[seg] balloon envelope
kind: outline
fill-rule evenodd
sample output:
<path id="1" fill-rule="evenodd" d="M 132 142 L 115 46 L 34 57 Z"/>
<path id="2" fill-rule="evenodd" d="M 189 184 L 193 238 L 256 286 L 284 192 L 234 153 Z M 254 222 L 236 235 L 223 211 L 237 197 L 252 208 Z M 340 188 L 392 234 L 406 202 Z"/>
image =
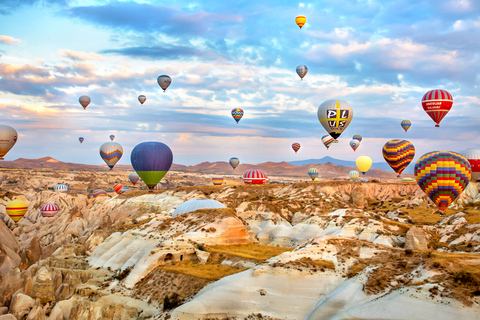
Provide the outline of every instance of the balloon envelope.
<path id="1" fill-rule="evenodd" d="M 113 186 L 114 191 L 118 194 L 120 194 L 122 189 L 124 186 L 122 184 L 118 183 Z"/>
<path id="2" fill-rule="evenodd" d="M 164 91 L 170 86 L 171 82 L 171 78 L 167 75 L 161 75 L 157 78 L 157 82 L 159 85 Z"/>
<path id="3" fill-rule="evenodd" d="M 55 187 L 55 191 L 58 192 L 67 193 L 68 191 L 68 186 L 64 184 L 57 184 Z"/>
<path id="4" fill-rule="evenodd" d="M 89 105 L 91 101 L 90 97 L 89 97 L 85 95 L 84 95 L 79 98 L 79 102 L 82 106 L 84 109 L 85 110 L 88 105 Z"/>
<path id="5" fill-rule="evenodd" d="M 384 159 L 397 174 L 400 175 L 413 159 L 415 155 L 415 149 L 413 145 L 409 141 L 405 140 L 398 139 L 394 139 L 387 142 L 383 147 L 382 151 Z"/>
<path id="6" fill-rule="evenodd" d="M 470 148 L 460 152 L 460 154 L 466 158 L 469 162 L 471 166 L 472 175 L 471 180 L 473 181 L 477 181 L 480 177 L 480 149 Z"/>
<path id="7" fill-rule="evenodd" d="M 135 172 L 133 172 L 129 174 L 129 179 L 134 186 L 138 181 L 140 179 L 139 175 Z"/>
<path id="8" fill-rule="evenodd" d="M 300 143 L 296 143 L 298 142 L 292 144 L 292 148 L 295 152 L 296 153 L 297 153 L 301 146 Z"/>
<path id="9" fill-rule="evenodd" d="M 322 141 L 326 147 L 327 149 L 327 151 L 330 146 L 335 140 L 332 136 L 328 135 L 324 135 L 323 137 L 322 135 Z"/>
<path id="10" fill-rule="evenodd" d="M 174 211 L 172 215 L 172 217 L 176 217 L 177 215 L 196 211 L 196 210 L 205 209 L 212 209 L 227 208 L 223 204 L 218 201 L 209 199 L 193 199 L 195 200 L 190 200 L 183 203 L 178 206 Z"/>
<path id="11" fill-rule="evenodd" d="M 300 30 L 306 22 L 306 18 L 307 17 L 300 15 L 296 17 L 295 20 L 296 24 L 300 27 Z"/>
<path id="12" fill-rule="evenodd" d="M 18 136 L 17 131 L 13 128 L 9 126 L 5 125 L 0 125 L 0 160 L 4 160 L 4 157 L 15 144 L 17 141 Z"/>
<path id="13" fill-rule="evenodd" d="M 43 218 L 44 217 L 53 217 L 59 212 L 59 208 L 56 204 L 48 203 L 46 204 L 45 204 L 41 207 L 40 212 Z"/>
<path id="14" fill-rule="evenodd" d="M 28 209 L 28 207 L 27 203 L 21 200 L 14 200 L 9 202 L 8 202 L 6 206 L 6 212 L 15 223 L 16 223 L 24 216 Z"/>
<path id="15" fill-rule="evenodd" d="M 351 138 L 357 140 L 360 142 L 361 142 L 363 138 L 362 137 L 360 134 L 356 134 Z"/>
<path id="16" fill-rule="evenodd" d="M 149 142 L 144 142 L 139 144 L 132 150 L 131 157 L 131 162 L 133 167 L 136 172 L 150 189 L 154 188 L 157 184 L 165 175 L 171 167 L 173 159 L 173 154 L 170 148 L 164 143 L 151 141 Z"/>
<path id="17" fill-rule="evenodd" d="M 268 179 L 266 175 L 260 170 L 254 169 L 250 169 L 245 173 L 243 178 L 245 184 L 264 184 L 266 183 Z"/>
<path id="18" fill-rule="evenodd" d="M 121 158 L 123 154 L 123 150 L 122 146 L 118 143 L 114 142 L 106 142 L 100 147 L 99 152 L 101 157 L 105 162 L 111 170 L 112 170 L 115 165 Z"/>
<path id="19" fill-rule="evenodd" d="M 234 169 L 238 166 L 240 162 L 238 158 L 234 157 L 232 157 L 229 161 L 229 163 L 232 167 Z"/>
<path id="20" fill-rule="evenodd" d="M 439 124 L 449 111 L 453 104 L 453 98 L 450 93 L 445 90 L 440 89 L 436 89 L 427 92 L 422 99 L 422 106 L 425 111 L 432 119 L 436 123 L 435 127 L 439 127 Z"/>
<path id="21" fill-rule="evenodd" d="M 101 189 L 97 189 L 92 192 L 92 196 L 95 198 L 99 196 L 107 196 L 107 194 L 105 190 Z"/>
<path id="22" fill-rule="evenodd" d="M 401 126 L 405 131 L 406 133 L 408 130 L 411 126 L 411 121 L 407 120 L 402 120 L 401 125 Z"/>
<path id="23" fill-rule="evenodd" d="M 83 137 L 79 137 L 79 142 L 82 143 L 83 143 L 84 139 Z"/>
<path id="24" fill-rule="evenodd" d="M 320 122 L 327 132 L 336 140 L 348 126 L 353 118 L 353 108 L 346 102 L 342 100 L 335 99 L 331 99 L 324 102 L 319 106 L 317 113 L 318 118 Z"/>
<path id="25" fill-rule="evenodd" d="M 214 176 L 213 178 L 212 176 L 212 181 L 213 185 L 222 185 L 224 182 L 224 177 L 222 176 Z"/>
<path id="26" fill-rule="evenodd" d="M 354 181 L 358 180 L 359 176 L 359 172 L 357 171 L 350 171 L 349 174 L 350 179 L 353 181 Z"/>
<path id="27" fill-rule="evenodd" d="M 314 168 L 310 168 L 308 171 L 308 174 L 312 180 L 313 182 L 317 178 L 319 173 L 318 169 Z"/>
<path id="28" fill-rule="evenodd" d="M 146 96 L 144 95 L 139 95 L 138 98 L 139 102 L 143 105 L 143 104 L 146 100 Z"/>
<path id="29" fill-rule="evenodd" d="M 109 137 L 112 142 L 115 138 L 115 135 L 110 135 Z"/>
<path id="30" fill-rule="evenodd" d="M 469 183 L 471 176 L 471 166 L 467 159 L 463 156 L 457 153 L 446 151 L 435 151 L 424 155 L 416 162 L 414 171 L 416 180 L 419 186 L 426 194 L 437 206 L 441 211 L 445 211 L 448 207 L 464 190 Z"/>
<path id="31" fill-rule="evenodd" d="M 303 82 L 303 79 L 307 73 L 308 71 L 308 70 L 307 66 L 303 65 L 300 65 L 296 67 L 296 72 Z"/>
<path id="32" fill-rule="evenodd" d="M 360 141 L 356 140 L 357 139 L 352 139 L 349 143 L 351 147 L 355 152 L 356 150 L 359 146 L 360 145 Z"/>
<path id="33" fill-rule="evenodd" d="M 234 119 L 237 123 L 241 120 L 244 114 L 244 111 L 242 109 L 238 108 L 234 108 L 233 110 L 232 108 L 231 114 Z"/>
<path id="34" fill-rule="evenodd" d="M 361 156 L 356 159 L 356 165 L 359 170 L 364 174 L 369 170 L 372 164 L 372 160 L 370 157 L 366 156 Z"/>

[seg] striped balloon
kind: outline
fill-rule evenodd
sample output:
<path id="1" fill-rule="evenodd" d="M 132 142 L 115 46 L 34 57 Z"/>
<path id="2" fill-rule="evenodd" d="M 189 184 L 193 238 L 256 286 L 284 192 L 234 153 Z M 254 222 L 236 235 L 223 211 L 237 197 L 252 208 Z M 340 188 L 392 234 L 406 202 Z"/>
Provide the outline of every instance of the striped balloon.
<path id="1" fill-rule="evenodd" d="M 101 189 L 97 189 L 92 192 L 92 196 L 95 198 L 99 196 L 107 196 L 107 194 L 105 190 Z"/>
<path id="2" fill-rule="evenodd" d="M 214 176 L 213 178 L 212 176 L 212 181 L 213 185 L 222 185 L 224 181 L 224 177 L 220 176 Z"/>
<path id="3" fill-rule="evenodd" d="M 237 123 L 237 125 L 242 118 L 244 114 L 244 111 L 242 109 L 238 108 L 234 108 L 231 112 L 231 114 L 234 119 Z"/>
<path id="4" fill-rule="evenodd" d="M 469 162 L 471 166 L 472 174 L 471 181 L 476 181 L 480 179 L 480 149 L 470 148 L 467 149 L 460 152 L 460 154 L 466 158 Z"/>
<path id="5" fill-rule="evenodd" d="M 313 182 L 317 178 L 319 173 L 318 169 L 314 168 L 310 168 L 308 171 L 308 174 L 312 180 Z"/>
<path id="6" fill-rule="evenodd" d="M 27 203 L 21 200 L 14 200 L 9 202 L 8 202 L 6 206 L 6 212 L 15 223 L 17 223 L 26 213 L 28 209 L 28 207 Z"/>
<path id="7" fill-rule="evenodd" d="M 361 142 L 363 138 L 362 137 L 360 134 L 356 134 L 351 138 L 357 140 L 360 142 Z"/>
<path id="8" fill-rule="evenodd" d="M 266 183 L 268 179 L 266 175 L 260 170 L 256 169 L 250 169 L 245 173 L 243 178 L 245 184 L 264 184 Z"/>
<path id="9" fill-rule="evenodd" d="M 64 184 L 59 184 L 55 186 L 55 190 L 56 192 L 60 192 L 67 193 L 68 191 L 68 186 Z"/>
<path id="10" fill-rule="evenodd" d="M 117 194 L 120 194 L 123 187 L 123 185 L 118 183 L 113 186 L 114 190 Z"/>
<path id="11" fill-rule="evenodd" d="M 297 153 L 301 146 L 300 143 L 299 143 L 296 142 L 292 144 L 292 148 L 295 152 L 296 153 Z"/>
<path id="12" fill-rule="evenodd" d="M 161 190 L 162 189 L 162 185 L 160 182 L 158 183 L 157 184 L 153 189 L 154 190 Z"/>
<path id="13" fill-rule="evenodd" d="M 415 180 L 414 179 L 409 177 L 406 177 L 402 179 L 402 183 L 406 184 L 410 184 L 415 182 Z"/>
<path id="14" fill-rule="evenodd" d="M 439 124 L 452 107 L 453 103 L 453 98 L 451 94 L 445 90 L 437 89 L 426 92 L 422 99 L 422 105 L 425 111 L 432 119 L 436 123 L 435 127 L 439 127 Z"/>
<path id="15" fill-rule="evenodd" d="M 44 217 L 53 217 L 59 212 L 59 208 L 56 204 L 48 203 L 46 204 L 45 204 L 41 207 L 40 212 L 43 218 Z"/>
<path id="16" fill-rule="evenodd" d="M 355 181 L 359 179 L 359 172 L 357 171 L 353 171 L 355 170 L 349 172 L 349 176 L 352 181 Z"/>
<path id="17" fill-rule="evenodd" d="M 445 151 L 435 151 L 423 155 L 417 162 L 414 170 L 416 179 L 418 184 L 426 194 L 437 206 L 441 211 L 445 211 L 448 207 L 464 190 L 469 183 L 471 176 L 471 167 L 467 159 L 463 156 L 457 153 Z"/>
<path id="18" fill-rule="evenodd" d="M 322 141 L 326 147 L 327 149 L 327 151 L 330 146 L 335 140 L 334 138 L 329 135 L 325 135 L 323 136 L 322 137 Z"/>
<path id="19" fill-rule="evenodd" d="M 405 140 L 398 139 L 394 139 L 387 142 L 384 146 L 382 151 L 385 160 L 398 175 L 400 175 L 413 159 L 415 155 L 415 149 L 413 145 L 409 141 Z"/>
<path id="20" fill-rule="evenodd" d="M 411 121 L 409 120 L 402 120 L 401 125 L 401 126 L 405 131 L 406 133 L 408 130 L 411 126 Z"/>
<path id="21" fill-rule="evenodd" d="M 106 142 L 100 147 L 99 152 L 101 157 L 112 171 L 115 165 L 121 158 L 123 154 L 123 150 L 122 146 L 118 143 L 114 142 Z"/>

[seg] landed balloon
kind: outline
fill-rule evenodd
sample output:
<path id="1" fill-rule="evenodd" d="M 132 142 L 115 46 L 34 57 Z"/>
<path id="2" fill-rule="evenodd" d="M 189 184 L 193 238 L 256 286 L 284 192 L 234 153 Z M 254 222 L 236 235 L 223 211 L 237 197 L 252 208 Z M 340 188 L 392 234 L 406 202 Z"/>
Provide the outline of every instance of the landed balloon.
<path id="1" fill-rule="evenodd" d="M 356 134 L 351 138 L 357 140 L 360 142 L 361 142 L 363 138 L 362 137 L 360 134 Z"/>
<path id="2" fill-rule="evenodd" d="M 401 125 L 401 126 L 404 130 L 406 133 L 408 130 L 411 126 L 411 121 L 409 120 L 402 120 Z"/>
<path id="3" fill-rule="evenodd" d="M 361 156 L 356 159 L 356 165 L 359 170 L 364 174 L 369 170 L 372 164 L 372 160 L 370 157 L 366 156 Z"/>
<path id="4" fill-rule="evenodd" d="M 153 189 L 154 190 L 161 190 L 162 189 L 162 185 L 160 182 L 158 183 L 157 184 Z"/>
<path id="5" fill-rule="evenodd" d="M 356 140 L 357 139 L 352 139 L 349 143 L 349 144 L 354 151 L 356 151 L 356 150 L 359 146 L 360 145 L 360 141 Z"/>
<path id="6" fill-rule="evenodd" d="M 303 65 L 300 65 L 296 67 L 296 72 L 303 82 L 303 79 L 307 73 L 308 71 L 308 70 L 307 66 Z"/>
<path id="7" fill-rule="evenodd" d="M 319 173 L 318 169 L 314 168 L 310 168 L 308 171 L 308 174 L 309 176 L 314 182 L 316 178 L 317 178 Z"/>
<path id="8" fill-rule="evenodd" d="M 165 93 L 165 91 L 170 85 L 172 80 L 171 79 L 168 75 L 161 75 L 157 78 L 157 82 L 159 85 L 163 90 Z"/>
<path id="9" fill-rule="evenodd" d="M 28 209 L 28 204 L 25 202 L 21 200 L 14 200 L 9 202 L 8 202 L 6 206 L 6 212 L 15 223 L 17 223 L 26 213 Z"/>
<path id="10" fill-rule="evenodd" d="M 234 119 L 237 123 L 237 125 L 242 118 L 244 114 L 244 111 L 242 109 L 238 108 L 234 108 L 233 110 L 232 108 L 231 114 Z"/>
<path id="11" fill-rule="evenodd" d="M 301 146 L 300 143 L 293 143 L 292 145 L 292 149 L 296 152 L 294 153 L 297 153 Z"/>
<path id="12" fill-rule="evenodd" d="M 295 23 L 299 26 L 300 30 L 304 25 L 306 22 L 306 17 L 301 15 L 295 18 Z"/>
<path id="13" fill-rule="evenodd" d="M 90 97 L 89 97 L 85 95 L 84 95 L 79 98 L 79 102 L 82 106 L 84 109 L 85 110 L 90 103 L 91 101 Z"/>
<path id="14" fill-rule="evenodd" d="M 133 167 L 136 172 L 142 179 L 151 191 L 169 170 L 173 161 L 173 154 L 170 148 L 165 143 L 151 141 L 149 142 L 144 142 L 139 144 L 132 150 L 131 157 L 131 162 Z"/>
<path id="15" fill-rule="evenodd" d="M 330 146 L 335 140 L 332 136 L 328 135 L 324 135 L 323 137 L 322 135 L 322 141 L 326 147 L 327 149 L 327 151 Z"/>
<path id="16" fill-rule="evenodd" d="M 348 126 L 353 118 L 353 108 L 346 102 L 342 100 L 335 99 L 331 99 L 324 102 L 319 106 L 317 113 L 318 118 L 320 122 L 327 132 L 336 140 Z"/>
<path id="17" fill-rule="evenodd" d="M 265 184 L 268 180 L 267 176 L 260 170 L 254 169 L 250 169 L 244 174 L 243 179 L 245 184 Z"/>
<path id="18" fill-rule="evenodd" d="M 469 162 L 471 166 L 471 170 L 472 174 L 471 181 L 476 181 L 480 179 L 480 149 L 470 148 L 467 149 L 460 152 L 460 154 L 466 158 Z"/>
<path id="19" fill-rule="evenodd" d="M 139 95 L 138 97 L 138 101 L 143 105 L 146 100 L 146 96 L 144 95 Z"/>
<path id="20" fill-rule="evenodd" d="M 79 139 L 78 139 L 81 144 L 84 142 L 84 138 L 83 137 L 79 137 Z"/>
<path id="21" fill-rule="evenodd" d="M 404 177 L 406 178 L 402 178 L 402 183 L 405 184 L 411 184 L 415 183 L 415 180 L 414 179 L 409 177 Z"/>
<path id="22" fill-rule="evenodd" d="M 113 188 L 116 193 L 119 194 L 122 192 L 122 188 L 124 187 L 122 184 L 118 183 L 114 185 Z"/>
<path id="23" fill-rule="evenodd" d="M 129 188 L 125 186 L 123 188 L 122 186 L 120 193 L 122 193 L 130 191 L 130 188 Z"/>
<path id="24" fill-rule="evenodd" d="M 224 177 L 222 176 L 214 176 L 213 178 L 212 176 L 212 181 L 213 185 L 222 185 L 224 182 Z"/>
<path id="25" fill-rule="evenodd" d="M 410 163 L 413 159 L 415 155 L 415 149 L 413 145 L 409 141 L 405 140 L 398 139 L 394 139 L 389 141 L 384 145 L 382 150 L 383 156 L 385 160 L 396 173 L 397 173 L 399 177 L 404 170 Z"/>
<path id="26" fill-rule="evenodd" d="M 349 178 L 353 181 L 357 181 L 359 178 L 359 172 L 357 171 L 350 171 L 349 174 Z"/>
<path id="27" fill-rule="evenodd" d="M 234 169 L 238 166 L 240 162 L 238 158 L 234 157 L 232 157 L 229 161 L 229 163 L 232 167 Z"/>
<path id="28" fill-rule="evenodd" d="M 56 204 L 48 203 L 46 204 L 45 204 L 41 207 L 40 212 L 43 218 L 44 217 L 53 217 L 59 212 L 59 208 Z"/>
<path id="29" fill-rule="evenodd" d="M 13 128 L 9 126 L 5 125 L 0 125 L 0 160 L 4 160 L 4 156 L 9 152 L 12 147 L 16 144 L 18 136 L 17 131 Z"/>
<path id="30" fill-rule="evenodd" d="M 432 119 L 436 123 L 435 127 L 439 127 L 440 122 L 446 115 L 450 110 L 453 104 L 453 98 L 451 94 L 445 90 L 440 89 L 436 89 L 427 92 L 422 99 L 422 106 L 425 111 Z"/>
<path id="31" fill-rule="evenodd" d="M 133 185 L 134 185 L 138 182 L 140 178 L 138 174 L 134 172 L 129 174 L 129 179 Z"/>
<path id="32" fill-rule="evenodd" d="M 111 141 L 114 141 L 115 137 L 115 135 L 110 135 L 109 137 Z"/>
<path id="33" fill-rule="evenodd" d="M 225 208 L 227 207 L 218 201 L 210 199 L 194 199 L 185 202 L 181 204 L 176 208 L 172 214 L 172 217 L 176 217 L 178 215 L 196 211 L 202 209 L 218 209 Z"/>
<path id="34" fill-rule="evenodd" d="M 123 154 L 123 150 L 122 146 L 118 143 L 114 142 L 106 142 L 100 147 L 99 152 L 101 157 L 105 162 L 107 164 L 111 171 L 115 165 L 121 158 Z"/>
<path id="35" fill-rule="evenodd" d="M 100 196 L 108 196 L 105 190 L 101 189 L 97 189 L 93 191 L 92 194 L 93 197 L 96 198 Z"/>
<path id="36" fill-rule="evenodd" d="M 68 186 L 64 184 L 57 184 L 55 187 L 55 192 L 67 193 L 68 191 Z"/>
<path id="37" fill-rule="evenodd" d="M 469 183 L 471 176 L 471 166 L 467 159 L 463 156 L 457 153 L 446 151 L 435 151 L 423 155 L 417 162 L 414 170 L 416 181 L 420 187 L 425 193 L 437 206 L 439 210 L 445 212 L 448 207 L 464 190 Z"/>

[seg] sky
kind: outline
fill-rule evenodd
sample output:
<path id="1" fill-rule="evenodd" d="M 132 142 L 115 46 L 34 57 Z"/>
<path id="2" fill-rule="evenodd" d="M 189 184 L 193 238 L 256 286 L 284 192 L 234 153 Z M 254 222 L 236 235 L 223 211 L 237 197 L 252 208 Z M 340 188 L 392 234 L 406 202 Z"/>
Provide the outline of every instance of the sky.
<path id="1" fill-rule="evenodd" d="M 103 165 L 98 149 L 113 134 L 125 150 L 119 164 L 130 164 L 131 150 L 142 141 L 159 141 L 169 145 L 174 155 L 174 163 L 192 165 L 205 161 L 227 161 L 231 157 L 238 157 L 242 163 L 255 163 L 318 159 L 326 156 L 351 161 L 362 155 L 370 156 L 375 163 L 383 161 L 382 146 L 391 139 L 408 139 L 416 148 L 415 161 L 425 153 L 438 150 L 458 151 L 480 147 L 480 100 L 478 96 L 480 56 L 480 1 L 470 0 L 335 0 L 299 2 L 289 0 L 235 1 L 206 0 L 190 1 L 160 1 L 2 0 L 0 11 L 0 123 L 14 127 L 19 135 L 17 143 L 4 159 L 52 157 L 60 161 Z M 319 104 L 330 99 L 346 100 L 354 109 L 353 120 L 336 143 L 327 151 L 320 139 L 326 132 L 318 120 L 317 111 Z M 447 89 L 454 98 L 453 106 L 438 128 L 422 108 L 421 99 L 431 89 Z M 157 77 L 164 74 L 173 79 L 165 94 L 157 84 Z M 348 143 L 354 134 L 361 134 L 364 138 L 356 152 L 351 149 Z M 230 113 L 233 108 L 243 108 L 244 116 L 237 125 Z M 308 73 L 302 82 L 295 71 L 297 65 L 307 65 Z M 78 97 L 89 95 L 92 101 L 85 111 L 80 105 Z M 297 15 L 305 15 L 308 21 L 301 30 L 294 22 Z M 405 118 L 413 123 L 406 134 L 399 124 Z M 296 141 L 302 145 L 296 155 L 290 146 Z M 136 97 L 142 94 L 148 98 L 141 106 Z M 81 136 L 86 138 L 82 145 L 77 139 Z"/>

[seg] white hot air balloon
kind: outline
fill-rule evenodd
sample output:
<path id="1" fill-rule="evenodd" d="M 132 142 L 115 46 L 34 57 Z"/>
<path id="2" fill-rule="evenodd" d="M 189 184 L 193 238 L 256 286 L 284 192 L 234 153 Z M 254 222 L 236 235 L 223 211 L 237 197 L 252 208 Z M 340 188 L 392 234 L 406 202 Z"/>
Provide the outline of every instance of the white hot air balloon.
<path id="1" fill-rule="evenodd" d="M 308 71 L 308 70 L 307 66 L 303 65 L 300 65 L 296 67 L 296 72 L 303 82 L 303 79 L 307 73 Z"/>
<path id="2" fill-rule="evenodd" d="M 353 109 L 350 104 L 342 100 L 335 99 L 331 99 L 324 102 L 319 106 L 317 113 L 318 118 L 320 122 L 327 132 L 336 140 L 348 126 L 353 118 Z"/>
<path id="3" fill-rule="evenodd" d="M 167 75 L 160 75 L 157 79 L 157 81 L 159 85 L 164 91 L 170 86 L 171 82 L 171 78 Z"/>
<path id="4" fill-rule="evenodd" d="M 139 95 L 138 98 L 139 102 L 143 105 L 146 100 L 146 96 L 144 95 Z"/>
<path id="5" fill-rule="evenodd" d="M 100 154 L 100 155 L 105 162 L 112 171 L 114 166 L 118 161 L 119 161 L 123 154 L 123 149 L 122 147 L 119 143 L 111 141 L 113 142 L 107 142 L 102 145 L 99 150 Z"/>
<path id="6" fill-rule="evenodd" d="M 82 106 L 84 109 L 84 111 L 89 104 L 90 104 L 91 100 L 89 96 L 84 95 L 79 98 L 79 102 Z"/>
<path id="7" fill-rule="evenodd" d="M 349 143 L 351 147 L 355 152 L 356 150 L 359 146 L 360 145 L 360 141 L 355 139 L 352 139 Z"/>
<path id="8" fill-rule="evenodd" d="M 18 136 L 17 131 L 13 128 L 9 126 L 5 125 L 0 125 L 0 160 L 4 160 L 4 157 L 15 144 L 17 141 Z"/>

